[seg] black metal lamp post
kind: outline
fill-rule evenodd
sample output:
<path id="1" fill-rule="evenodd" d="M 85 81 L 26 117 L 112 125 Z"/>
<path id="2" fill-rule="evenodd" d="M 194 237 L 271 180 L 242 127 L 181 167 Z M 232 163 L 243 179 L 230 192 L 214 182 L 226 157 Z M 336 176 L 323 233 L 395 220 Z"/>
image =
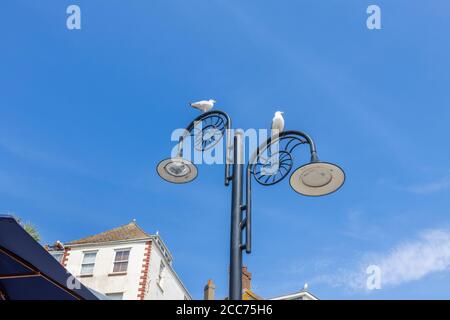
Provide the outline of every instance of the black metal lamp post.
<path id="1" fill-rule="evenodd" d="M 253 176 L 258 183 L 266 186 L 273 185 L 283 180 L 291 171 L 293 167 L 293 152 L 299 145 L 308 144 L 311 156 L 310 162 L 296 169 L 290 176 L 290 185 L 298 193 L 308 196 L 319 196 L 331 193 L 339 189 L 344 184 L 345 174 L 341 168 L 333 164 L 319 161 L 315 144 L 311 137 L 302 131 L 284 131 L 270 138 L 260 146 L 251 157 L 246 170 L 245 204 L 243 183 L 244 163 L 243 147 L 244 139 L 242 131 L 236 131 L 231 138 L 231 119 L 225 112 L 217 110 L 204 113 L 192 121 L 186 129 L 186 134 L 180 138 L 177 157 L 164 160 L 157 165 L 157 173 L 165 180 L 172 183 L 186 183 L 195 179 L 197 175 L 197 169 L 193 163 L 183 158 L 183 142 L 186 137 L 194 134 L 196 137 L 195 148 L 200 151 L 208 150 L 219 142 L 223 135 L 227 135 L 226 146 L 225 185 L 232 181 L 231 220 L 229 299 L 234 300 L 242 300 L 242 251 L 251 252 L 251 224 L 252 220 L 251 209 L 251 181 Z M 276 171 L 271 170 L 273 163 L 264 156 L 269 152 L 269 158 L 277 158 Z M 278 144 L 275 153 L 271 154 L 271 145 Z M 202 128 L 200 133 L 195 131 L 200 123 Z M 245 229 L 245 243 L 241 240 Z M 230 161 L 233 168 L 230 176 Z M 231 150 L 234 152 L 231 160 Z"/>

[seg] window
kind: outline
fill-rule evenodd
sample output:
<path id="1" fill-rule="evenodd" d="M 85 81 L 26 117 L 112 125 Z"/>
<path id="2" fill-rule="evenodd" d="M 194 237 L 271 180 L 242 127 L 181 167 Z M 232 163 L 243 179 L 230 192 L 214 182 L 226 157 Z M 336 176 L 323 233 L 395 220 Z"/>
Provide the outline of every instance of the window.
<path id="1" fill-rule="evenodd" d="M 54 251 L 49 253 L 60 263 L 62 263 L 62 259 L 64 254 L 62 251 Z"/>
<path id="2" fill-rule="evenodd" d="M 97 252 L 96 251 L 94 252 L 85 252 L 84 254 L 82 263 L 81 268 L 81 275 L 92 275 L 93 273 L 95 262 L 95 260 Z"/>
<path id="3" fill-rule="evenodd" d="M 164 261 L 161 261 L 160 266 L 158 277 L 158 279 L 157 283 L 162 290 L 163 288 L 164 280 L 164 276 L 165 266 L 163 262 Z"/>
<path id="4" fill-rule="evenodd" d="M 107 293 L 106 296 L 110 298 L 112 300 L 123 300 L 123 292 L 118 292 L 116 293 Z"/>
<path id="5" fill-rule="evenodd" d="M 113 269 L 113 273 L 124 272 L 128 271 L 127 270 L 129 257 L 130 249 L 125 249 L 121 250 L 117 250 L 116 252 Z"/>

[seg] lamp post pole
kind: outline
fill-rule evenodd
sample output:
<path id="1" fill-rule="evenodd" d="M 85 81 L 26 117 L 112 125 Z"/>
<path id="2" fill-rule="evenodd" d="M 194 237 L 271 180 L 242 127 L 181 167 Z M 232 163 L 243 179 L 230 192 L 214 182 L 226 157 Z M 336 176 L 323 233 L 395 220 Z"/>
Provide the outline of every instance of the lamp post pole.
<path id="1" fill-rule="evenodd" d="M 260 145 L 248 162 L 246 170 L 245 181 L 246 186 L 245 197 L 245 204 L 243 203 L 244 165 L 244 136 L 241 130 L 234 131 L 233 137 L 231 137 L 231 120 L 227 113 L 219 110 L 204 113 L 193 120 L 187 127 L 184 134 L 179 141 L 177 156 L 163 160 L 157 165 L 157 173 L 165 180 L 172 183 L 181 184 L 193 181 L 197 176 L 197 167 L 190 161 L 183 158 L 183 142 L 185 138 L 196 133 L 196 126 L 201 125 L 200 139 L 196 139 L 195 148 L 200 151 L 208 150 L 216 145 L 225 134 L 226 136 L 226 144 L 225 185 L 228 186 L 230 181 L 232 185 L 231 210 L 230 254 L 229 293 L 229 300 L 242 300 L 242 263 L 243 249 L 248 255 L 251 251 L 251 244 L 252 240 L 251 225 L 252 218 L 251 209 L 251 182 L 253 177 L 260 185 L 268 186 L 276 184 L 286 178 L 293 168 L 293 151 L 299 146 L 305 144 L 309 145 L 311 157 L 310 162 L 297 168 L 291 175 L 289 180 L 292 188 L 300 194 L 308 196 L 317 196 L 329 194 L 339 189 L 345 181 L 345 174 L 341 168 L 333 164 L 319 161 L 315 143 L 309 135 L 303 132 L 294 130 L 284 131 L 276 136 L 272 136 L 265 142 Z M 275 154 L 278 158 L 278 168 L 275 172 L 267 173 L 266 167 L 272 168 L 271 161 L 260 159 L 260 155 L 275 143 L 279 145 L 279 149 Z M 233 158 L 229 158 L 230 149 L 233 149 Z M 245 243 L 243 243 L 243 233 L 245 229 Z M 233 171 L 230 176 L 230 167 Z M 217 137 L 215 133 L 221 133 Z"/>
<path id="2" fill-rule="evenodd" d="M 243 169 L 244 165 L 243 156 L 243 132 L 237 131 L 234 136 L 233 141 L 233 160 L 232 183 L 231 217 L 230 253 L 230 265 L 229 298 L 231 300 L 242 300 L 242 246 L 242 222 L 243 216 L 242 212 L 243 206 Z"/>

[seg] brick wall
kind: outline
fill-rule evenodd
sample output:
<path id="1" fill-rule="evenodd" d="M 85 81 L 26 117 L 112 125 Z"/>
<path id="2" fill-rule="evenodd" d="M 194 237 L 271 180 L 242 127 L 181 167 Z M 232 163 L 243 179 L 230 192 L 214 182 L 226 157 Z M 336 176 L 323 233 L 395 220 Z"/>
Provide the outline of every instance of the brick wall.
<path id="1" fill-rule="evenodd" d="M 151 241 L 147 241 L 146 244 L 146 248 L 145 248 L 143 261 L 142 268 L 139 285 L 138 294 L 138 299 L 143 300 L 144 300 L 149 273 L 150 256 L 151 252 Z"/>
<path id="2" fill-rule="evenodd" d="M 67 264 L 70 253 L 71 248 L 67 248 L 67 246 L 64 250 L 63 258 L 62 259 L 61 263 L 65 268 L 67 265 Z"/>

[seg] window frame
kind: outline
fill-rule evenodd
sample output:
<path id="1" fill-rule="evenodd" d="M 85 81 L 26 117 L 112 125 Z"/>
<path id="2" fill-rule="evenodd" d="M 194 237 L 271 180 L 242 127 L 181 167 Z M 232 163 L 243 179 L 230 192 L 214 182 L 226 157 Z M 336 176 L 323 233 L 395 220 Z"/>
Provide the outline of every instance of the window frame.
<path id="1" fill-rule="evenodd" d="M 167 267 L 164 262 L 162 258 L 160 261 L 160 265 L 158 273 L 158 277 L 156 282 L 159 288 L 163 291 L 164 291 L 164 278 L 163 274 Z"/>
<path id="2" fill-rule="evenodd" d="M 125 247 L 127 248 L 122 248 L 114 249 L 114 255 L 112 267 L 111 274 L 115 275 L 116 274 L 126 274 L 128 271 L 129 264 L 131 251 L 132 248 L 130 247 Z M 120 252 L 125 252 L 128 251 L 128 256 L 127 260 L 124 260 L 116 261 L 117 254 Z M 126 261 L 126 270 L 124 271 L 114 271 L 114 269 L 116 265 L 116 263 L 125 263 Z"/>
<path id="3" fill-rule="evenodd" d="M 89 250 L 87 251 L 83 251 L 83 255 L 80 268 L 80 276 L 82 277 L 86 277 L 93 276 L 96 262 L 98 251 L 99 250 Z M 84 261 L 87 254 L 95 254 L 95 255 L 93 263 L 85 263 Z M 93 265 L 92 268 L 92 272 L 90 273 L 83 273 L 83 266 L 86 265 Z"/>
<path id="4" fill-rule="evenodd" d="M 61 264 L 62 264 L 62 263 L 64 256 L 64 251 L 62 250 L 54 250 L 49 252 L 55 260 Z M 58 259 L 54 256 L 56 255 L 60 255 L 60 258 Z"/>
<path id="5" fill-rule="evenodd" d="M 104 294 L 108 297 L 110 297 L 112 295 L 117 295 L 121 294 L 121 299 L 109 299 L 112 300 L 117 300 L 115 301 L 125 300 L 123 299 L 124 297 L 124 293 L 126 292 L 121 291 L 123 292 L 112 292 Z"/>

